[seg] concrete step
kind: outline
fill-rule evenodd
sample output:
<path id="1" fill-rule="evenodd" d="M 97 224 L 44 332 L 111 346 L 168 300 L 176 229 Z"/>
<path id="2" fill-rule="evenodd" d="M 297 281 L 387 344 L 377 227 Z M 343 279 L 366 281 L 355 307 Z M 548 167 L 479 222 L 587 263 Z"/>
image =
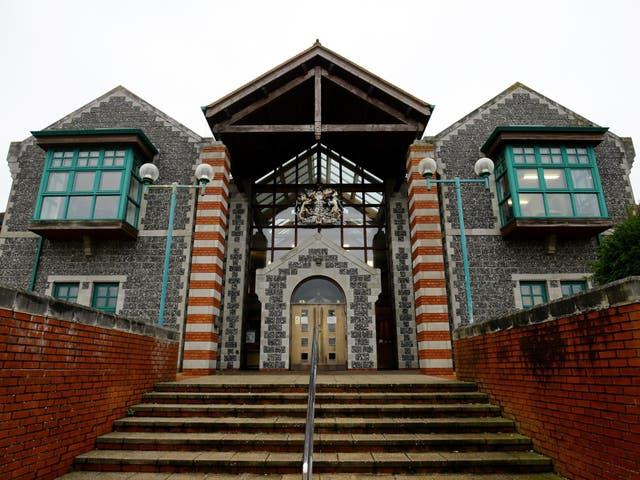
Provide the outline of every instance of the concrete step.
<path id="1" fill-rule="evenodd" d="M 333 433 L 337 432 L 352 433 L 428 433 L 432 432 L 449 433 L 514 432 L 514 421 L 500 417 L 436 418 L 354 418 L 346 417 L 320 418 L 315 419 L 315 433 Z M 114 424 L 115 431 L 130 431 L 205 432 L 303 433 L 307 419 L 287 416 L 271 417 L 160 417 L 141 417 L 135 416 L 117 420 Z"/>
<path id="2" fill-rule="evenodd" d="M 404 403 L 419 404 L 484 403 L 488 402 L 488 395 L 475 391 L 464 391 L 462 392 L 358 392 L 319 392 L 316 396 L 316 405 L 321 405 L 325 403 L 355 404 L 383 404 Z M 143 395 L 143 403 L 220 404 L 263 404 L 284 403 L 289 404 L 307 404 L 307 392 L 293 393 L 266 392 L 260 393 L 238 392 L 192 392 L 170 391 L 154 391 Z"/>
<path id="3" fill-rule="evenodd" d="M 487 473 L 518 472 L 529 473 L 549 470 L 551 463 L 548 458 L 532 452 L 409 452 L 405 453 L 367 452 L 356 453 L 316 453 L 313 458 L 313 471 L 317 473 L 339 472 L 344 473 L 399 473 L 408 471 L 417 473 L 436 472 L 454 472 Z M 245 452 L 173 451 L 112 451 L 96 450 L 76 457 L 76 467 L 80 469 L 98 467 L 103 471 L 147 471 L 157 469 L 163 472 L 204 472 L 215 469 L 228 473 L 299 473 L 302 457 L 301 453 L 278 453 L 258 451 Z"/>
<path id="4" fill-rule="evenodd" d="M 405 404 L 401 403 L 393 404 L 347 404 L 323 403 L 316 406 L 316 418 L 343 416 L 354 416 L 370 418 L 377 417 L 394 416 L 399 418 L 414 417 L 477 417 L 500 416 L 500 408 L 487 403 L 481 404 Z M 284 415 L 299 417 L 306 417 L 307 404 L 179 404 L 145 403 L 136 405 L 132 409 L 136 415 L 141 414 L 145 416 L 162 417 L 192 417 L 196 416 L 219 417 L 231 416 L 236 417 L 250 417 Z"/>
<path id="5" fill-rule="evenodd" d="M 267 475 L 246 473 L 233 475 L 222 473 L 185 473 L 187 474 L 118 472 L 75 471 L 58 478 L 57 480 L 300 480 L 300 473 L 283 475 L 277 474 Z M 455 474 L 445 473 L 430 473 L 426 475 L 418 474 L 360 474 L 356 475 L 331 473 L 314 473 L 314 480 L 562 480 L 562 478 L 552 473 L 488 474 L 470 473 L 459 473 Z"/>
<path id="6" fill-rule="evenodd" d="M 346 392 L 357 393 L 371 392 L 376 393 L 384 392 L 395 393 L 455 392 L 477 392 L 477 387 L 474 383 L 458 381 L 438 380 L 425 383 L 342 383 L 338 384 L 322 383 L 317 384 L 317 393 L 342 393 Z M 274 393 L 278 394 L 301 393 L 306 393 L 308 388 L 306 383 L 216 383 L 190 381 L 188 382 L 163 382 L 156 384 L 154 390 L 158 392 L 199 392 L 222 393 L 226 392 L 243 393 Z"/>
<path id="7" fill-rule="evenodd" d="M 460 451 L 521 451 L 530 449 L 532 445 L 530 438 L 514 433 L 441 434 L 320 434 L 315 437 L 314 452 L 342 452 L 375 451 L 395 452 L 404 451 L 440 451 L 448 449 Z M 303 450 L 304 442 L 304 434 L 271 433 L 267 435 L 263 434 L 229 433 L 175 433 L 141 432 L 112 432 L 97 438 L 96 447 L 102 450 L 168 450 L 191 451 L 197 450 L 218 451 L 246 451 L 257 450 L 273 452 L 299 452 Z"/>

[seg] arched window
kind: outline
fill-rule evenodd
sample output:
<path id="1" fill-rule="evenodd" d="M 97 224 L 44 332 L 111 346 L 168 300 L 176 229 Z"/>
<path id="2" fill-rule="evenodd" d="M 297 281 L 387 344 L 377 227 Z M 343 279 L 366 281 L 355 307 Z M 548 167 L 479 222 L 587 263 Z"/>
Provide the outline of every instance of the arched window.
<path id="1" fill-rule="evenodd" d="M 345 299 L 344 294 L 336 284 L 328 279 L 323 277 L 313 277 L 300 283 L 293 292 L 292 299 L 292 304 L 345 304 Z"/>

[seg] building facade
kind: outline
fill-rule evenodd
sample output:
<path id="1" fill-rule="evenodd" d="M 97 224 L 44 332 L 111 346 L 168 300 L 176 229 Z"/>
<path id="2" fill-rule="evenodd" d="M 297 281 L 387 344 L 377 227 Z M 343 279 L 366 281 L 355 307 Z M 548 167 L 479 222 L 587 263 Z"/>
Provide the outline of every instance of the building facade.
<path id="1" fill-rule="evenodd" d="M 208 374 L 220 369 L 294 370 L 308 367 L 314 327 L 319 331 L 320 367 L 329 370 L 419 369 L 428 374 L 452 373 L 451 331 L 469 322 L 458 204 L 464 214 L 473 322 L 478 322 L 587 289 L 599 235 L 626 217 L 626 207 L 634 202 L 628 177 L 635 154 L 630 140 L 619 137 L 523 85 L 517 83 L 433 138 L 422 136 L 434 108 L 317 43 L 305 51 L 203 109 L 214 137 L 204 139 L 120 86 L 10 148 L 8 161 L 14 181 L 0 234 L 0 282 L 152 323 L 158 322 L 164 278 L 167 297 L 162 321 L 182 333 L 181 366 L 186 374 Z M 420 171 L 422 158 L 435 158 L 439 180 L 473 179 L 475 160 L 487 155 L 496 166 L 486 190 L 481 183 L 462 184 L 459 199 L 452 183 L 427 184 Z M 177 188 L 174 216 L 170 219 L 170 188 L 144 188 L 139 166 L 150 161 L 161 170 L 156 185 L 196 185 L 194 174 L 198 163 L 211 164 L 214 174 L 203 193 L 197 188 Z M 170 254 L 165 268 L 165 248 L 170 220 L 173 224 Z"/>

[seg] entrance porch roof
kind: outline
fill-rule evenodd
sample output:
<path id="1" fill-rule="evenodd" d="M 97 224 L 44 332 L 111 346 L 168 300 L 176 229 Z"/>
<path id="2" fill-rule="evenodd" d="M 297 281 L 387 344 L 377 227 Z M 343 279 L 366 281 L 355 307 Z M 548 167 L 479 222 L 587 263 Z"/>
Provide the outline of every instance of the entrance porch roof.
<path id="1" fill-rule="evenodd" d="M 433 108 L 430 104 L 411 95 L 316 42 L 313 46 L 231 93 L 202 108 L 215 138 L 223 142 L 230 151 L 232 162 L 232 174 L 236 180 L 254 181 L 302 151 L 319 142 L 341 154 L 382 178 L 404 179 L 406 151 L 411 143 L 422 136 Z"/>

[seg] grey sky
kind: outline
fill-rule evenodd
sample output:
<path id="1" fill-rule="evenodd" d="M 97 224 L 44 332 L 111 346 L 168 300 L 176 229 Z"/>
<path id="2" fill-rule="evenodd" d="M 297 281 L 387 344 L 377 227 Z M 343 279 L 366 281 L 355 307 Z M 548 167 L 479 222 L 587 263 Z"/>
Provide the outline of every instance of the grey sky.
<path id="1" fill-rule="evenodd" d="M 618 135 L 633 137 L 640 150 L 639 94 L 640 76 L 640 3 L 636 0 L 603 2 L 590 0 L 484 1 L 302 1 L 150 1 L 0 0 L 0 106 L 0 211 L 4 210 L 9 195 L 10 176 L 6 161 L 9 142 L 26 139 L 32 130 L 40 130 L 118 85 L 122 85 L 203 136 L 211 136 L 200 108 L 242 85 L 308 47 L 319 37 L 322 44 L 423 100 L 437 105 L 425 134 L 434 135 L 517 81 L 521 82 Z M 636 199 L 640 199 L 640 160 L 631 173 Z"/>

